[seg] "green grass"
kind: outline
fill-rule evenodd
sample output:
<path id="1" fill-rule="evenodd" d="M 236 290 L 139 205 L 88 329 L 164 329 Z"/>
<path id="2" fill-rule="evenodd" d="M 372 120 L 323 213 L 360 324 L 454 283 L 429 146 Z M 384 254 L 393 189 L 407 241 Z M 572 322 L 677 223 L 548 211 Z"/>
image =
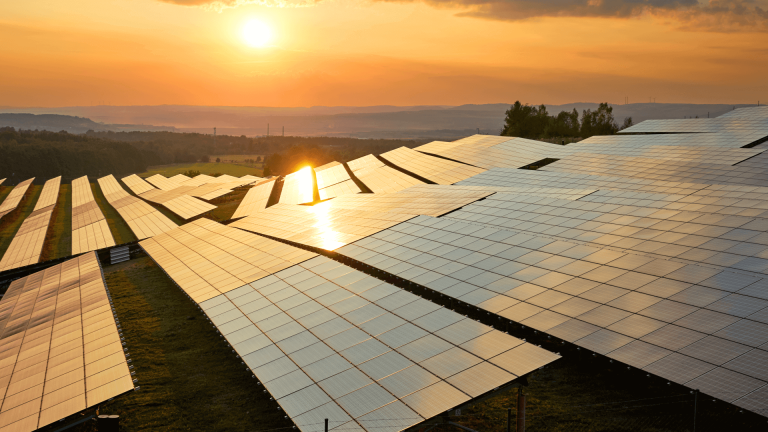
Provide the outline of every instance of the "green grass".
<path id="1" fill-rule="evenodd" d="M 256 381 L 231 351 L 196 307 L 147 256 L 105 268 L 104 273 L 121 324 L 140 389 L 121 396 L 102 406 L 99 413 L 120 415 L 122 431 L 244 431 L 289 427 L 293 424 L 283 419 L 284 415 L 262 390 L 256 385 Z M 72 431 L 95 431 L 95 422 L 89 422 Z"/>
<path id="2" fill-rule="evenodd" d="M 13 186 L 0 186 L 0 205 L 4 200 L 6 198 L 8 194 L 9 195 L 13 188 Z"/>
<path id="3" fill-rule="evenodd" d="M 137 240 L 137 238 L 127 224 L 116 210 L 109 204 L 97 183 L 90 183 L 95 200 L 104 215 L 114 239 L 117 245 Z"/>
<path id="4" fill-rule="evenodd" d="M 35 205 L 42 191 L 43 186 L 37 185 L 30 185 L 16 209 L 6 215 L 0 219 L 0 257 L 3 256 L 10 245 L 15 235 L 25 219 L 33 212 Z"/>
<path id="5" fill-rule="evenodd" d="M 202 174 L 212 174 L 216 173 L 227 174 L 232 176 L 239 177 L 250 174 L 258 177 L 262 177 L 262 170 L 242 165 L 229 163 L 214 163 L 201 163 L 179 164 L 169 166 L 153 168 L 143 173 L 138 173 L 139 176 L 145 178 L 156 174 L 160 174 L 169 177 L 191 170 L 198 171 Z"/>
<path id="6" fill-rule="evenodd" d="M 205 215 L 205 217 L 219 222 L 229 220 L 232 216 L 251 187 L 236 188 L 232 193 L 222 196 L 210 201 L 210 203 L 218 207 Z"/>
<path id="7" fill-rule="evenodd" d="M 52 215 L 48 230 L 46 236 L 40 260 L 40 262 L 72 255 L 72 196 L 70 184 L 62 184 L 60 190 L 55 210 Z"/>

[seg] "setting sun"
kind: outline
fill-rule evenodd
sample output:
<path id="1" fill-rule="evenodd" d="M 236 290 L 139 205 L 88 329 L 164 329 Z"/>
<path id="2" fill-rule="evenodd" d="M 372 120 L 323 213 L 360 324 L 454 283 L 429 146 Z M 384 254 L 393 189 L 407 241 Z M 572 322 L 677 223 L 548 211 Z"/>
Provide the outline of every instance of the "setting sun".
<path id="1" fill-rule="evenodd" d="M 242 33 L 243 38 L 246 44 L 253 47 L 265 47 L 272 39 L 272 31 L 269 26 L 262 22 L 257 20 L 251 20 L 244 25 Z"/>

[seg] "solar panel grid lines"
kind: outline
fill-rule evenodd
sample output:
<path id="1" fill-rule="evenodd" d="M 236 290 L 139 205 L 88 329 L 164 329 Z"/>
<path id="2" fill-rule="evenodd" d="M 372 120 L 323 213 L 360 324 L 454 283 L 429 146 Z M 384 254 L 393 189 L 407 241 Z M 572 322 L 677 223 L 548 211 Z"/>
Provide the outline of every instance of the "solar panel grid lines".
<path id="1" fill-rule="evenodd" d="M 518 187 L 522 183 L 529 187 L 540 187 L 561 188 L 565 185 L 572 187 L 592 188 L 610 190 L 626 190 L 642 192 L 654 192 L 669 194 L 687 195 L 699 190 L 713 186 L 709 184 L 676 182 L 659 180 L 653 180 L 597 174 L 576 173 L 556 171 L 534 170 L 524 170 L 504 168 L 495 168 L 456 184 L 460 186 L 479 186 Z"/>
<path id="2" fill-rule="evenodd" d="M 136 236 L 140 239 L 151 237 L 162 233 L 178 226 L 161 213 L 148 204 L 129 194 L 123 189 L 112 175 L 97 179 L 100 185 L 108 202 L 114 207 L 123 218 Z"/>
<path id="3" fill-rule="evenodd" d="M 460 191 L 449 193 L 409 193 L 344 195 L 331 200 L 311 206 L 298 206 L 286 204 L 278 204 L 253 215 L 232 223 L 232 227 L 288 240 L 327 250 L 331 250 L 379 231 L 418 214 L 439 215 L 447 213 L 492 193 L 485 191 Z"/>
<path id="4" fill-rule="evenodd" d="M 44 185 L 43 189 L 36 203 L 33 211 L 41 210 L 54 205 L 57 203 L 60 189 L 61 176 L 59 176 L 48 180 Z"/>
<path id="5" fill-rule="evenodd" d="M 188 176 L 178 175 L 176 177 L 168 178 L 160 174 L 156 174 L 144 179 L 153 186 L 159 189 L 167 191 L 174 189 L 182 183 L 186 181 L 191 180 Z M 125 183 L 125 178 L 123 180 Z"/>
<path id="6" fill-rule="evenodd" d="M 18 183 L 0 205 L 0 218 L 1 218 L 16 209 L 31 184 L 35 180 L 32 178 L 19 183 Z"/>
<path id="7" fill-rule="evenodd" d="M 266 208 L 268 202 L 275 184 L 277 177 L 274 177 L 270 179 L 261 181 L 249 190 L 243 198 L 231 219 L 236 219 L 252 215 Z"/>
<path id="8" fill-rule="evenodd" d="M 125 185 L 129 187 L 134 194 L 139 195 L 144 193 L 155 189 L 152 185 L 148 183 L 143 179 L 135 174 L 131 174 L 131 175 L 124 177 L 121 179 Z"/>
<path id="9" fill-rule="evenodd" d="M 421 299 L 411 294 L 324 257 L 317 257 L 201 303 L 201 307 L 300 430 L 313 430 L 328 417 L 331 429 L 341 430 L 353 424 L 364 430 L 383 429 L 396 431 L 413 425 L 484 393 L 560 357 Z M 416 310 L 410 307 L 417 302 L 430 304 Z M 496 351 L 486 349 L 492 343 Z M 445 362 L 449 358 L 461 361 Z"/>
<path id="10" fill-rule="evenodd" d="M 180 187 L 176 186 L 170 190 L 156 189 L 135 174 L 133 174 L 122 179 L 125 184 L 137 195 L 146 200 L 152 202 L 162 205 L 172 212 L 184 219 L 189 219 L 203 214 L 216 208 L 215 206 L 192 197 L 190 194 L 212 194 L 217 197 L 232 191 L 228 189 L 221 190 L 219 182 L 207 188 L 203 191 L 199 191 L 200 187 Z M 155 181 L 158 181 L 157 176 L 162 177 L 166 183 L 159 182 L 165 186 L 175 184 L 164 177 L 155 174 Z"/>
<path id="11" fill-rule="evenodd" d="M 738 108 L 730 111 L 717 117 L 718 118 L 750 120 L 751 119 L 768 119 L 768 107 L 764 106 L 758 106 L 756 107 L 750 107 Z"/>
<path id="12" fill-rule="evenodd" d="M 445 185 L 455 183 L 483 172 L 485 169 L 427 155 L 406 147 L 402 147 L 379 155 L 389 162 L 407 171 L 429 180 L 437 184 L 441 184 Z"/>
<path id="13" fill-rule="evenodd" d="M 572 200 L 577 200 L 597 191 L 599 189 L 575 189 L 561 188 L 539 187 L 513 187 L 491 186 L 450 185 L 421 185 L 411 187 L 402 191 L 402 193 L 423 193 L 438 192 L 447 193 L 465 191 L 481 191 L 501 193 L 513 193 L 521 195 L 532 196 L 548 197 Z"/>
<path id="14" fill-rule="evenodd" d="M 22 432 L 35 430 L 133 389 L 133 382 L 123 350 L 118 328 L 111 310 L 108 296 L 99 265 L 94 252 L 73 259 L 13 282 L 0 303 L 0 340 L 4 348 L 1 360 L 4 385 L 0 397 L 0 431 Z"/>
<path id="15" fill-rule="evenodd" d="M 768 119 L 759 114 L 752 116 L 747 115 L 743 118 L 725 116 L 714 118 L 646 120 L 621 131 L 619 133 L 623 134 L 638 133 L 732 133 L 742 135 L 749 135 L 756 136 L 764 133 L 768 128 Z"/>
<path id="16" fill-rule="evenodd" d="M 768 177 L 760 169 L 707 163 L 700 163 L 620 156 L 583 153 L 565 158 L 541 168 L 542 170 L 591 174 L 599 174 L 655 180 L 660 180 L 693 183 L 720 184 L 731 184 L 761 186 L 768 186 Z"/>
<path id="17" fill-rule="evenodd" d="M 59 195 L 61 176 L 47 180 L 32 213 L 28 215 L 22 223 L 0 261 L 0 272 L 5 271 L 39 262 L 48 228 Z"/>
<path id="18" fill-rule="evenodd" d="M 380 167 L 385 166 L 385 164 L 374 155 L 369 154 L 360 158 L 347 162 L 347 164 L 353 173 L 357 174 L 363 172 L 367 170 L 371 170 Z"/>
<path id="19" fill-rule="evenodd" d="M 450 215 L 452 219 L 480 222 L 487 225 L 521 230 L 569 239 L 590 242 L 600 247 L 609 246 L 614 248 L 654 254 L 698 264 L 730 267 L 737 271 L 765 274 L 768 269 L 768 261 L 763 257 L 768 245 L 764 244 L 764 231 L 768 225 L 762 218 L 738 215 L 739 213 L 754 214 L 754 200 L 749 200 L 745 207 L 709 208 L 723 213 L 706 213 L 704 206 L 695 206 L 691 211 L 685 202 L 698 201 L 700 196 L 676 196 L 610 191 L 598 191 L 577 201 L 558 200 L 498 193 L 486 200 L 469 205 Z M 728 204 L 740 205 L 740 200 L 731 199 Z M 639 200 L 626 199 L 627 194 Z M 706 194 L 707 190 L 696 193 Z"/>
<path id="20" fill-rule="evenodd" d="M 348 175 L 345 166 L 335 161 L 314 169 L 317 179 L 317 189 L 323 189 L 335 184 L 350 180 L 349 173 Z"/>
<path id="21" fill-rule="evenodd" d="M 72 253 L 73 255 L 116 245 L 115 241 L 107 222 L 93 195 L 90 183 L 86 175 L 72 181 Z"/>
<path id="22" fill-rule="evenodd" d="M 392 193 L 397 192 L 412 186 L 426 184 L 420 180 L 387 166 L 380 166 L 378 167 L 365 169 L 358 172 L 353 171 L 356 177 L 374 193 Z"/>
<path id="23" fill-rule="evenodd" d="M 198 303 L 241 286 L 246 283 L 315 256 L 316 254 L 289 246 L 267 238 L 239 230 L 205 219 L 199 219 L 168 232 L 140 242 L 141 247 L 147 252 L 190 297 Z"/>
<path id="24" fill-rule="evenodd" d="M 725 369 L 733 381 L 755 383 L 735 390 L 717 376 L 693 383 L 713 396 L 738 403 L 739 399 L 767 382 L 759 359 L 768 354 L 768 325 L 763 310 L 768 308 L 764 290 L 768 279 L 753 277 L 746 279 L 720 271 L 704 273 L 703 280 L 691 281 L 689 267 L 679 263 L 612 251 L 561 240 L 444 219 L 421 216 L 339 249 L 338 253 L 506 318 L 555 336 L 681 384 L 686 384 L 716 369 Z M 698 364 L 698 373 L 691 375 L 691 369 L 680 370 L 672 366 L 683 362 Z M 756 409 L 755 400 L 749 398 L 744 408 Z"/>
<path id="25" fill-rule="evenodd" d="M 355 194 L 362 192 L 355 182 L 350 179 L 327 187 L 319 190 L 320 200 L 326 200 L 337 197 L 342 195 Z"/>

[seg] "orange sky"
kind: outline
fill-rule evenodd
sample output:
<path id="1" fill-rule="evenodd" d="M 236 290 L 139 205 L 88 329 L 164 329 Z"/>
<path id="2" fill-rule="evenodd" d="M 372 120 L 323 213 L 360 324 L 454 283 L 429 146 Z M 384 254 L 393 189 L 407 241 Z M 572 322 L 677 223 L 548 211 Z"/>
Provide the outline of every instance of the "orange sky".
<path id="1" fill-rule="evenodd" d="M 197 6 L 148 0 L 77 1 L 31 0 L 0 4 L 0 106 L 148 105 L 169 104 L 261 106 L 465 104 L 521 101 L 553 104 L 583 101 L 642 102 L 653 96 L 657 102 L 722 103 L 753 103 L 760 99 L 768 100 L 768 25 L 741 12 L 717 13 L 703 9 L 632 11 L 610 9 L 624 0 L 583 0 L 585 7 L 539 10 L 533 0 L 492 0 L 472 2 L 481 6 L 463 6 L 463 1 L 389 2 L 326 0 L 303 7 L 273 7 L 257 4 L 226 7 L 204 5 L 205 0 L 175 0 Z M 249 47 L 242 38 L 243 25 L 256 18 L 271 27 L 275 37 L 267 48 Z M 583 1 L 541 0 L 572 5 Z M 740 1 L 718 0 L 726 5 Z"/>

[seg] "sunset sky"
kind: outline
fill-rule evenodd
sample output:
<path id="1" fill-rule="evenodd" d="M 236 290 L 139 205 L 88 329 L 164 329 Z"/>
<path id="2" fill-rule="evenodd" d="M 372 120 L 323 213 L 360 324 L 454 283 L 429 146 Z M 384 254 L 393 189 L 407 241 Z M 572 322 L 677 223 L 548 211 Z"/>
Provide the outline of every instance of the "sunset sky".
<path id="1" fill-rule="evenodd" d="M 692 0 L 469 0 L 393 1 L 341 0 L 297 1 L 115 0 L 30 0 L 1 2 L 0 9 L 0 106 L 150 105 L 169 104 L 249 106 L 400 105 L 522 102 L 556 104 L 581 101 L 642 102 L 653 96 L 657 102 L 713 103 L 755 103 L 768 97 L 768 0 L 699 2 Z M 257 22 L 256 41 L 243 35 L 246 24 Z M 262 42 L 264 27 L 273 35 L 265 46 L 250 46 Z"/>

